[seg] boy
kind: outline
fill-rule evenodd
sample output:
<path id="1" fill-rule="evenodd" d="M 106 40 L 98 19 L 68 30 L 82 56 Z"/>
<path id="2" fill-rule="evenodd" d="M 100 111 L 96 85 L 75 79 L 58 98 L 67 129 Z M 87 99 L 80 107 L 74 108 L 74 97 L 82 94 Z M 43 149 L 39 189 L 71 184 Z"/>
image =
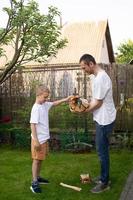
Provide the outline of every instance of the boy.
<path id="1" fill-rule="evenodd" d="M 63 99 L 52 102 L 47 102 L 47 99 L 49 95 L 49 90 L 43 85 L 41 85 L 37 87 L 36 92 L 36 99 L 35 103 L 32 108 L 30 121 L 31 125 L 31 150 L 33 162 L 32 163 L 32 172 L 33 180 L 30 188 L 33 193 L 41 193 L 41 189 L 39 185 L 40 184 L 45 184 L 49 183 L 49 181 L 41 177 L 40 176 L 40 172 L 42 160 L 44 160 L 45 159 L 48 152 L 48 144 L 47 142 L 50 137 L 49 132 L 49 121 L 48 117 L 49 109 L 53 106 L 55 106 L 68 101 L 71 97 L 72 96 Z"/>

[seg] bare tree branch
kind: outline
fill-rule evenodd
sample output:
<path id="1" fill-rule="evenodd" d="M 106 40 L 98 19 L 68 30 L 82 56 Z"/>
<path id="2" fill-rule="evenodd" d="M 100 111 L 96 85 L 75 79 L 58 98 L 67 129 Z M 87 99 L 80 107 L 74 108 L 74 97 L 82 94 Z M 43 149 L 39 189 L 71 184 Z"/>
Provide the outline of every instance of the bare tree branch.
<path id="1" fill-rule="evenodd" d="M 3 33 L 0 38 L 0 42 L 1 44 L 3 40 L 10 31 L 12 30 L 11 25 L 12 16 L 10 14 L 9 16 L 6 27 Z M 12 0 L 10 0 L 10 5 L 12 11 L 13 9 L 13 5 Z"/>
<path id="2" fill-rule="evenodd" d="M 17 69 L 17 67 L 15 67 L 11 69 L 7 76 L 4 77 L 1 83 L 1 84 L 5 82 Z"/>
<path id="3" fill-rule="evenodd" d="M 0 84 L 2 82 L 7 75 L 9 72 L 10 74 L 10 71 L 16 67 L 17 60 L 19 59 L 20 54 L 23 47 L 24 42 L 22 41 L 21 45 L 20 46 L 20 47 L 17 52 L 16 51 L 12 60 L 9 64 L 8 66 L 4 71 L 0 77 Z"/>
<path id="4" fill-rule="evenodd" d="M 19 51 L 18 50 L 19 42 L 21 32 L 21 28 L 19 27 L 18 27 L 16 36 L 15 47 L 15 52 Z"/>

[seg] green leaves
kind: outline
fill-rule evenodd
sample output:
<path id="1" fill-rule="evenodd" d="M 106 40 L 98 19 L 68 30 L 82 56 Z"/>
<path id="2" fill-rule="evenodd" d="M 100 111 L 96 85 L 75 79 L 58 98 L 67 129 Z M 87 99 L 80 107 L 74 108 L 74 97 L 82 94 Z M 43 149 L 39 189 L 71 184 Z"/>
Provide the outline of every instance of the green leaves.
<path id="1" fill-rule="evenodd" d="M 17 0 L 11 0 L 11 4 L 10 8 L 4 8 L 8 15 L 9 19 L 7 25 L 5 29 L 0 30 L 0 46 L 4 44 L 9 45 L 14 44 L 13 47 L 15 50 L 15 54 L 13 55 L 13 59 L 17 57 L 17 59 L 15 60 L 8 61 L 10 64 L 13 63 L 13 65 L 8 66 L 8 74 L 6 71 L 6 75 L 9 74 L 12 68 L 17 68 L 18 64 L 23 64 L 32 60 L 40 62 L 44 62 L 49 57 L 55 55 L 59 49 L 64 47 L 66 43 L 66 39 L 61 39 L 61 30 L 57 22 L 57 17 L 59 17 L 60 13 L 57 8 L 52 6 L 48 8 L 48 14 L 44 15 L 40 13 L 38 5 L 36 1 L 32 0 L 26 4 L 24 0 L 15 1 Z M 5 76 L 0 77 L 0 82 L 4 80 Z M 0 51 L 0 57 L 2 54 Z"/>
<path id="2" fill-rule="evenodd" d="M 118 48 L 118 55 L 116 59 L 118 63 L 129 63 L 132 58 L 133 60 L 133 41 L 132 40 L 128 40 L 127 42 L 120 44 L 120 46 Z"/>

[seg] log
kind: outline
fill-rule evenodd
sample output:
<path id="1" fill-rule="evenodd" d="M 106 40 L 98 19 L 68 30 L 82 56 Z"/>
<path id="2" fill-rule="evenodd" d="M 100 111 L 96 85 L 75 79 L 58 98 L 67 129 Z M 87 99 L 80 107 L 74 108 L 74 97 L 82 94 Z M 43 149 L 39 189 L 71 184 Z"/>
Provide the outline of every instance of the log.
<path id="1" fill-rule="evenodd" d="M 81 191 L 82 189 L 83 188 L 79 188 L 79 187 L 66 184 L 65 184 L 61 182 L 60 185 L 64 187 L 66 187 L 72 189 L 76 191 Z"/>

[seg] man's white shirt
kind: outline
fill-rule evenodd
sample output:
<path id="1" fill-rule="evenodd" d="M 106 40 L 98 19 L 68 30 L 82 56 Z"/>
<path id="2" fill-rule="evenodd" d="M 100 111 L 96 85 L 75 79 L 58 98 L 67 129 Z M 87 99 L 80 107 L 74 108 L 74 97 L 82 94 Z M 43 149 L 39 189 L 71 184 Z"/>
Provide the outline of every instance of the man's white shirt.
<path id="1" fill-rule="evenodd" d="M 110 78 L 107 73 L 103 70 L 101 70 L 95 77 L 93 81 L 92 94 L 93 99 L 91 100 L 95 101 L 95 99 L 99 100 L 103 100 L 103 102 L 102 106 L 94 111 L 93 112 L 93 120 L 97 122 L 98 124 L 102 125 L 106 125 L 110 124 L 115 120 L 116 116 L 116 110 L 114 104 L 112 92 L 112 83 Z"/>

